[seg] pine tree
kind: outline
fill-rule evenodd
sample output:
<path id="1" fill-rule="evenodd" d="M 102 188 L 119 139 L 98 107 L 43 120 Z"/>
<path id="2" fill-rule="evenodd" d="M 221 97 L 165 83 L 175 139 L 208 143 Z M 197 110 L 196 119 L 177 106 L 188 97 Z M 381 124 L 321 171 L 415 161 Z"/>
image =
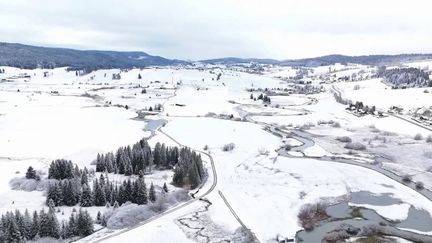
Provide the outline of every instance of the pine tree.
<path id="1" fill-rule="evenodd" d="M 114 208 L 118 208 L 119 207 L 119 203 L 116 201 L 115 201 L 113 206 Z"/>
<path id="2" fill-rule="evenodd" d="M 66 235 L 67 235 L 69 239 L 70 237 L 78 235 L 77 220 L 75 214 L 76 213 L 72 213 L 70 217 L 69 218 L 67 230 Z"/>
<path id="3" fill-rule="evenodd" d="M 6 234 L 6 242 L 13 243 L 19 243 L 24 242 L 24 240 L 22 236 L 14 218 L 11 218 L 8 223 Z"/>
<path id="4" fill-rule="evenodd" d="M 131 181 L 129 178 L 124 184 L 124 192 L 123 190 L 124 194 L 124 202 L 131 201 L 132 201 L 132 190 L 133 190 Z"/>
<path id="5" fill-rule="evenodd" d="M 160 163 L 163 167 L 167 168 L 168 166 L 167 150 L 165 144 L 162 144 L 160 150 Z"/>
<path id="6" fill-rule="evenodd" d="M 48 237 L 59 238 L 60 236 L 60 228 L 56 217 L 54 213 L 55 212 L 50 212 L 46 213 L 42 210 L 40 214 L 40 224 L 39 233 L 40 237 Z"/>
<path id="7" fill-rule="evenodd" d="M 22 238 L 25 239 L 25 238 L 27 234 L 24 221 L 24 217 L 19 210 L 15 210 L 15 216 L 14 218 L 17 226 L 20 232 Z"/>
<path id="8" fill-rule="evenodd" d="M 28 239 L 32 239 L 35 238 L 39 231 L 39 226 L 40 222 L 39 221 L 39 217 L 37 211 L 34 211 L 32 219 L 32 224 L 31 229 L 29 234 L 30 238 Z"/>
<path id="9" fill-rule="evenodd" d="M 108 226 L 107 225 L 107 220 L 105 215 L 102 216 L 101 225 L 104 227 Z"/>
<path id="10" fill-rule="evenodd" d="M 130 157 L 125 157 L 124 163 L 125 169 L 124 174 L 127 176 L 129 176 L 133 174 L 133 170 L 131 162 L 132 161 L 128 158 Z"/>
<path id="11" fill-rule="evenodd" d="M 32 221 L 31 217 L 27 209 L 26 209 L 23 217 L 24 229 L 24 235 L 23 235 L 25 239 L 31 239 Z"/>
<path id="12" fill-rule="evenodd" d="M 32 166 L 29 166 L 27 171 L 26 173 L 26 177 L 27 179 L 31 179 L 40 180 L 40 178 L 37 174 L 35 170 L 34 170 Z"/>
<path id="13" fill-rule="evenodd" d="M 93 225 L 93 221 L 91 217 L 87 211 L 80 210 L 77 217 L 77 225 L 78 235 L 83 236 L 87 236 L 93 233 L 94 231 Z"/>
<path id="14" fill-rule="evenodd" d="M 147 190 L 146 185 L 144 181 L 144 178 L 138 178 L 137 182 L 136 183 L 138 188 L 137 189 L 136 196 L 135 200 L 137 204 L 141 205 L 143 204 L 147 204 L 148 200 L 147 195 Z"/>
<path id="15" fill-rule="evenodd" d="M 97 224 L 101 224 L 102 216 L 100 211 L 98 211 L 96 221 Z"/>
<path id="16" fill-rule="evenodd" d="M 82 188 L 82 192 L 81 196 L 80 203 L 82 207 L 89 207 L 93 205 L 92 193 L 90 187 L 86 184 L 84 184 Z"/>
<path id="17" fill-rule="evenodd" d="M 53 200 L 51 199 L 49 199 L 48 203 L 47 207 L 48 205 L 49 211 L 49 212 L 54 213 L 55 213 L 55 204 Z"/>
<path id="18" fill-rule="evenodd" d="M 166 194 L 168 192 L 168 188 L 166 182 L 164 182 L 163 189 L 163 190 Z"/>
<path id="19" fill-rule="evenodd" d="M 94 195 L 94 205 L 97 206 L 105 206 L 106 202 L 106 197 L 105 192 L 102 187 L 102 185 L 98 182 L 97 178 L 94 182 L 94 189 L 93 187 Z"/>
<path id="20" fill-rule="evenodd" d="M 155 189 L 153 184 L 152 182 L 150 187 L 149 194 L 149 199 L 153 204 L 156 200 L 156 196 Z"/>
<path id="21" fill-rule="evenodd" d="M 156 143 L 153 153 L 153 163 L 157 166 L 159 166 L 161 163 L 161 145 L 158 141 L 158 143 Z"/>

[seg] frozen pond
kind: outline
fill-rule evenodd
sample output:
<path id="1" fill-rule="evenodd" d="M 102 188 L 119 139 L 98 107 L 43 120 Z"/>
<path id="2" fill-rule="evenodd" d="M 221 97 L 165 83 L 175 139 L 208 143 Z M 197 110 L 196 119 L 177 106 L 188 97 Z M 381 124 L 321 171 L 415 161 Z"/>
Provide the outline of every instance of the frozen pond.
<path id="1" fill-rule="evenodd" d="M 328 222 L 323 222 L 311 231 L 301 231 L 296 234 L 299 242 L 320 242 L 328 233 L 341 228 L 344 225 L 352 226 L 353 229 L 361 229 L 373 225 L 387 225 L 397 231 L 402 231 L 397 228 L 408 229 L 423 232 L 428 232 L 432 231 L 432 218 L 429 213 L 421 209 L 417 209 L 411 206 L 408 213 L 408 217 L 404 220 L 400 222 L 387 220 L 378 214 L 373 210 L 361 207 L 361 208 L 349 206 L 348 201 L 330 206 L 326 209 L 326 212 L 331 218 Z M 388 206 L 400 203 L 400 200 L 394 198 L 389 194 L 382 194 L 378 195 L 365 191 L 361 191 L 357 192 L 353 192 L 350 197 L 351 198 L 350 202 L 359 204 L 362 203 L 377 206 Z M 404 231 L 402 232 L 410 234 L 410 232 Z"/>

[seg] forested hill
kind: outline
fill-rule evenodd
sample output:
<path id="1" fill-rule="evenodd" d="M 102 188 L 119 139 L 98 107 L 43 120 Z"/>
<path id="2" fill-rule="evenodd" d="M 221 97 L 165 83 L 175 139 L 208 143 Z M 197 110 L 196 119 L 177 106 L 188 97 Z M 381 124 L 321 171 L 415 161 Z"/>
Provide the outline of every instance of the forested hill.
<path id="1" fill-rule="evenodd" d="M 78 50 L 62 48 L 56 48 L 42 47 L 11 43 L 0 42 L 0 66 L 8 66 L 31 69 L 40 67 L 42 68 L 68 67 L 72 70 L 86 70 L 90 71 L 98 69 L 121 68 L 138 68 L 150 66 L 161 66 L 183 64 L 190 63 L 186 61 L 169 59 L 163 57 L 150 55 L 144 52 L 130 52 L 110 51 L 88 50 Z M 284 60 L 231 57 L 205 60 L 199 61 L 205 63 L 232 65 L 242 63 L 252 63 L 269 64 L 285 66 L 316 66 L 329 65 L 337 63 L 355 63 L 369 65 L 376 65 L 421 60 L 432 59 L 432 54 L 402 54 L 398 55 L 378 55 L 356 56 L 332 55 L 311 58 Z"/>
<path id="2" fill-rule="evenodd" d="M 183 61 L 167 59 L 159 56 L 153 56 L 143 52 L 121 52 L 111 51 L 79 50 L 60 48 L 53 48 L 32 46 L 20 44 L 8 43 L 4 43 L 0 42 L 0 66 L 8 66 L 31 69 L 39 67 L 43 68 L 70 67 L 71 70 L 82 69 L 91 70 L 109 68 L 127 68 L 138 67 L 171 65 L 183 63 Z"/>
<path id="3" fill-rule="evenodd" d="M 267 59 L 245 58 L 238 58 L 232 57 L 215 59 L 203 60 L 202 62 L 206 63 L 219 64 L 226 64 L 251 63 L 251 62 L 263 64 L 272 64 L 284 66 L 316 66 L 331 65 L 337 63 L 347 64 L 348 63 L 353 63 L 369 65 L 379 65 L 413 61 L 421 60 L 432 59 L 432 54 L 401 54 L 399 55 L 372 55 L 356 56 L 334 55 L 330 55 L 318 57 L 301 59 L 283 60 Z"/>

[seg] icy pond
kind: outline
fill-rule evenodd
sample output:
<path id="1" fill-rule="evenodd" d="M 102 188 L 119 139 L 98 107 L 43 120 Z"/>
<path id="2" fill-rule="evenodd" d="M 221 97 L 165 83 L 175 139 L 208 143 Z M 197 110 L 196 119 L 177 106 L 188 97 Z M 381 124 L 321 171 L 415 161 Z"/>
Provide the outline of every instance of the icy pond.
<path id="1" fill-rule="evenodd" d="M 416 234 L 401 229 L 412 230 L 422 232 L 432 232 L 432 218 L 430 214 L 423 210 L 410 207 L 407 218 L 401 221 L 391 221 L 382 217 L 373 210 L 362 207 L 357 207 L 349 206 L 348 202 L 344 202 L 339 204 L 331 205 L 326 209 L 326 213 L 330 216 L 330 220 L 322 222 L 311 231 L 307 231 L 303 230 L 298 232 L 296 236 L 298 242 L 321 242 L 324 237 L 330 232 L 339 229 L 344 225 L 348 225 L 360 229 L 374 225 L 388 226 L 397 232 L 399 231 L 405 234 Z M 375 206 L 388 206 L 400 203 L 400 201 L 392 197 L 388 194 L 384 194 L 376 195 L 366 191 L 352 192 L 350 198 L 350 202 L 354 204 L 365 204 Z"/>

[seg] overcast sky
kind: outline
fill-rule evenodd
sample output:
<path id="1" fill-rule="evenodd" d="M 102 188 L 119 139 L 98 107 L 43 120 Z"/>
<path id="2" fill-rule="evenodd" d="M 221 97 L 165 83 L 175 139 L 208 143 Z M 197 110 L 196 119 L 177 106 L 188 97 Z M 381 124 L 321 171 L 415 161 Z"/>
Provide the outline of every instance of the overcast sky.
<path id="1" fill-rule="evenodd" d="M 136 50 L 166 57 L 192 60 L 231 56 L 285 59 L 319 56 L 329 54 L 345 54 L 349 55 L 415 53 L 432 53 L 432 3 L 428 0 L 412 0 L 408 1 L 388 0 L 266 0 L 259 1 L 251 0 L 50 0 L 0 0 L 0 41 L 49 46 L 83 49 Z"/>

